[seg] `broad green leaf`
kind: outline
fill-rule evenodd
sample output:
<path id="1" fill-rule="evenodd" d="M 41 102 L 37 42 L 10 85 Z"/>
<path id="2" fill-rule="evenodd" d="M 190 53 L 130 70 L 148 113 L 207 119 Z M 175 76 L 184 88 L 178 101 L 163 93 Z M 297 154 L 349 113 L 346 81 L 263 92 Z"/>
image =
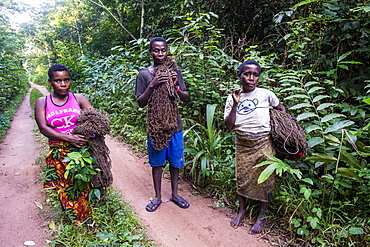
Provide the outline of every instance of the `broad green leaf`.
<path id="1" fill-rule="evenodd" d="M 308 112 L 301 114 L 298 116 L 297 117 L 297 121 L 299 121 L 312 117 L 318 117 L 315 113 L 311 112 Z"/>
<path id="2" fill-rule="evenodd" d="M 331 127 L 330 125 L 327 129 L 325 129 L 324 133 L 326 134 L 328 133 L 337 131 L 345 128 L 354 124 L 354 122 L 349 120 L 344 120 L 342 121 L 334 123 Z"/>
<path id="3" fill-rule="evenodd" d="M 363 228 L 357 227 L 353 227 L 351 228 L 350 228 L 348 232 L 351 234 L 356 235 L 364 234 L 364 232 Z"/>
<path id="4" fill-rule="evenodd" d="M 327 179 L 331 181 L 335 180 L 334 179 L 334 177 L 332 175 L 328 174 L 324 175 L 323 174 L 322 178 Z"/>
<path id="5" fill-rule="evenodd" d="M 295 228 L 296 226 L 296 228 L 300 226 L 301 225 L 300 221 L 301 223 L 301 219 L 292 219 L 292 221 L 291 221 L 294 226 Z"/>
<path id="6" fill-rule="evenodd" d="M 335 183 L 338 184 L 343 187 L 348 189 L 352 189 L 352 188 L 351 184 L 347 183 L 347 181 L 345 180 L 336 180 Z"/>
<path id="7" fill-rule="evenodd" d="M 305 0 L 301 2 L 300 2 L 297 4 L 292 7 L 295 8 L 308 4 L 319 1 L 320 0 Z"/>
<path id="8" fill-rule="evenodd" d="M 324 139 L 321 137 L 314 137 L 307 140 L 307 142 L 309 147 L 311 148 L 324 142 Z"/>
<path id="9" fill-rule="evenodd" d="M 265 168 L 261 173 L 259 177 L 257 183 L 258 181 L 258 184 L 262 183 L 267 180 L 270 176 L 275 170 L 277 168 L 278 164 L 274 163 L 270 165 Z"/>
<path id="10" fill-rule="evenodd" d="M 87 151 L 83 153 L 82 156 L 84 158 L 90 157 L 91 156 L 89 152 Z"/>
<path id="11" fill-rule="evenodd" d="M 336 162 L 337 160 L 338 159 L 328 154 L 322 153 L 315 153 L 310 156 L 306 157 L 306 160 L 313 161 L 323 162 L 327 163 Z"/>
<path id="12" fill-rule="evenodd" d="M 307 127 L 306 126 L 305 131 L 307 134 L 315 130 L 321 130 L 321 127 L 318 125 L 311 125 Z"/>
<path id="13" fill-rule="evenodd" d="M 69 174 L 70 170 L 66 170 L 64 174 L 64 178 L 67 179 Z"/>
<path id="14" fill-rule="evenodd" d="M 89 164 L 92 164 L 92 160 L 89 158 L 83 158 L 84 161 Z"/>
<path id="15" fill-rule="evenodd" d="M 335 118 L 344 117 L 345 117 L 345 115 L 336 113 L 332 113 L 334 114 L 330 114 L 325 116 L 321 119 L 321 122 L 326 122 L 331 120 Z"/>
<path id="16" fill-rule="evenodd" d="M 341 158 L 339 158 L 345 162 L 345 163 L 354 168 L 361 169 L 362 169 L 362 167 L 360 161 L 357 159 L 352 154 L 345 151 L 341 151 Z"/>
<path id="17" fill-rule="evenodd" d="M 348 53 L 343 54 L 339 57 L 337 62 L 339 63 L 340 62 L 345 58 L 353 52 L 351 51 L 346 52 Z"/>
<path id="18" fill-rule="evenodd" d="M 331 106 L 335 106 L 337 104 L 331 103 L 324 103 L 320 105 L 317 107 L 317 110 L 322 110 L 326 108 Z"/>
<path id="19" fill-rule="evenodd" d="M 289 32 L 288 34 L 286 34 L 283 38 L 284 40 L 288 40 L 291 35 Z"/>
<path id="20" fill-rule="evenodd" d="M 314 97 L 313 101 L 314 103 L 319 101 L 325 98 L 330 98 L 330 96 L 326 95 L 318 95 Z"/>
<path id="21" fill-rule="evenodd" d="M 318 225 L 319 220 L 315 217 L 316 218 L 312 218 L 309 222 L 310 222 L 310 226 L 314 229 L 315 229 L 319 226 Z"/>
<path id="22" fill-rule="evenodd" d="M 317 81 L 310 81 L 308 82 L 303 86 L 307 88 L 308 87 L 313 86 L 311 85 L 316 85 L 321 84 Z"/>
<path id="23" fill-rule="evenodd" d="M 313 107 L 311 104 L 307 103 L 302 103 L 295 105 L 289 108 L 293 110 L 294 109 L 308 108 Z"/>
<path id="24" fill-rule="evenodd" d="M 339 167 L 337 172 L 343 176 L 348 178 L 355 179 L 360 179 L 360 178 L 356 172 L 348 168 Z"/>
<path id="25" fill-rule="evenodd" d="M 308 188 L 307 187 L 304 191 L 304 193 L 303 193 L 305 198 L 306 198 L 308 201 L 312 193 L 312 190 Z"/>
<path id="26" fill-rule="evenodd" d="M 341 62 L 341 64 L 364 64 L 362 62 L 352 61 L 345 61 Z"/>
<path id="27" fill-rule="evenodd" d="M 325 134 L 324 139 L 330 143 L 332 145 L 338 145 L 340 144 L 340 140 L 336 137 L 330 134 L 327 135 L 326 136 Z"/>
<path id="28" fill-rule="evenodd" d="M 256 168 L 271 164 L 275 162 L 276 161 L 262 161 L 262 162 L 254 166 L 253 168 Z"/>
<path id="29" fill-rule="evenodd" d="M 365 102 L 365 103 L 370 105 L 370 98 L 366 98 L 368 99 L 364 99 L 363 102 Z"/>
<path id="30" fill-rule="evenodd" d="M 285 100 L 289 100 L 297 98 L 302 99 L 310 99 L 309 96 L 302 94 L 296 94 L 289 96 L 285 98 Z"/>
<path id="31" fill-rule="evenodd" d="M 349 67 L 347 65 L 343 65 L 339 64 L 338 67 L 343 68 L 341 69 L 349 70 Z"/>
<path id="32" fill-rule="evenodd" d="M 68 154 L 68 157 L 74 160 L 78 160 L 78 159 L 82 158 L 82 157 L 81 153 L 77 152 L 72 152 Z"/>
<path id="33" fill-rule="evenodd" d="M 305 179 L 300 180 L 307 183 L 313 185 L 313 183 L 312 179 L 308 178 L 303 178 Z"/>
<path id="34" fill-rule="evenodd" d="M 324 87 L 319 87 L 318 86 L 311 88 L 308 92 L 308 94 L 311 94 L 317 91 L 325 89 Z"/>
<path id="35" fill-rule="evenodd" d="M 287 77 L 282 77 L 280 80 L 280 82 L 287 83 L 285 82 L 289 82 L 290 86 L 291 85 L 297 84 L 299 85 L 302 83 L 298 80 L 300 79 L 295 76 L 285 76 Z"/>
<path id="36" fill-rule="evenodd" d="M 303 91 L 305 90 L 299 87 L 294 86 L 292 87 L 286 88 L 281 90 L 280 92 L 284 92 L 295 91 Z"/>

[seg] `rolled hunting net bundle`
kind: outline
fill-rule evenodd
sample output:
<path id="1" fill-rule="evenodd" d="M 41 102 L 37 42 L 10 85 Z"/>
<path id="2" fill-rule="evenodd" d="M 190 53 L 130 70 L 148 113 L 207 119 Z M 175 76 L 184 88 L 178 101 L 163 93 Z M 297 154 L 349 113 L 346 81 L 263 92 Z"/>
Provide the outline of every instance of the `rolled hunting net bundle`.
<path id="1" fill-rule="evenodd" d="M 147 120 L 147 125 L 148 135 L 151 141 L 153 148 L 158 151 L 161 151 L 167 148 L 169 139 L 174 133 L 174 131 L 177 126 L 178 107 L 179 97 L 176 91 L 176 85 L 177 81 L 171 77 L 171 73 L 177 71 L 178 67 L 174 58 L 170 56 L 168 56 L 163 64 L 156 67 L 155 74 L 164 73 L 168 75 L 168 81 L 153 89 L 153 91 L 148 101 Z"/>
<path id="2" fill-rule="evenodd" d="M 89 142 L 89 147 L 91 147 L 90 155 L 94 157 L 97 161 L 97 164 L 94 164 L 94 168 L 102 170 L 92 177 L 92 183 L 95 188 L 102 188 L 107 187 L 113 183 L 113 178 L 111 170 L 112 167 L 111 162 L 109 155 L 110 152 L 109 149 L 105 143 L 105 135 L 110 133 L 109 119 L 110 120 L 109 114 L 102 110 L 99 110 L 92 108 L 88 109 L 82 109 L 79 116 L 76 127 L 74 129 L 73 133 L 88 136 L 91 138 Z"/>
<path id="3" fill-rule="evenodd" d="M 270 109 L 270 116 L 271 134 L 276 152 L 276 157 L 282 159 L 286 158 L 292 160 L 296 159 L 300 157 L 304 157 L 307 153 L 308 146 L 306 136 L 302 128 L 294 117 L 287 113 L 274 109 Z"/>

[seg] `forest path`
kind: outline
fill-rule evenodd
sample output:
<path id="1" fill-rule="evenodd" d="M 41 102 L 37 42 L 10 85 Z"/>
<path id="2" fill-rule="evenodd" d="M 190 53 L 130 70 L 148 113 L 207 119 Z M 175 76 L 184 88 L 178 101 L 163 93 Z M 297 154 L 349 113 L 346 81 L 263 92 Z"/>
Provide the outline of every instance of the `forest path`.
<path id="1" fill-rule="evenodd" d="M 199 195 L 186 182 L 181 182 L 179 186 L 179 193 L 192 204 L 188 209 L 181 209 L 169 200 L 171 195 L 170 182 L 165 173 L 162 183 L 162 198 L 163 202 L 155 212 L 146 212 L 145 207 L 154 192 L 152 184 L 151 169 L 147 162 L 147 158 L 138 156 L 130 149 L 128 145 L 107 135 L 106 142 L 111 152 L 112 168 L 114 180 L 113 187 L 122 194 L 125 201 L 129 202 L 142 224 L 146 226 L 149 237 L 155 240 L 156 244 L 163 246 L 189 247 L 208 246 L 225 246 L 230 247 L 237 246 L 260 247 L 271 246 L 257 235 L 248 234 L 249 227 L 240 227 L 235 229 L 230 226 L 230 210 L 226 208 L 213 209 L 210 205 L 214 204 L 213 200 Z M 24 246 L 24 241 L 32 241 L 36 243 L 36 247 L 47 246 L 46 240 L 51 238 L 46 232 L 45 219 L 39 216 L 40 212 L 40 203 L 44 203 L 45 197 L 41 191 L 42 185 L 37 174 L 40 167 L 31 165 L 42 151 L 39 144 L 34 139 L 33 129 L 37 126 L 31 116 L 31 111 L 28 92 L 16 114 L 6 138 L 0 146 L 0 203 L 1 207 L 0 214 L 0 246 L 13 247 Z M 47 90 L 43 86 L 32 85 L 40 90 L 43 94 L 47 94 Z"/>

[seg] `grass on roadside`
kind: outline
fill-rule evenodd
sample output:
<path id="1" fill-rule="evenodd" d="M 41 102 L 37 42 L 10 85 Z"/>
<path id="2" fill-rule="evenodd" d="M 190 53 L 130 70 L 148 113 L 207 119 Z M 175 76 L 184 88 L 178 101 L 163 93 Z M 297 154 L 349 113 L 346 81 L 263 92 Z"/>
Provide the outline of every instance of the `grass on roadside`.
<path id="1" fill-rule="evenodd" d="M 46 206 L 43 210 L 42 215 L 47 220 L 46 224 L 48 225 L 50 233 L 54 238 L 48 242 L 51 247 L 73 247 L 77 246 L 81 247 L 114 246 L 153 246 L 152 241 L 147 239 L 144 226 L 140 225 L 140 220 L 133 211 L 130 205 L 122 200 L 120 194 L 113 188 L 109 186 L 106 193 L 96 205 L 93 210 L 93 214 L 90 221 L 75 229 L 71 221 L 62 210 L 56 190 L 45 190 L 47 195 Z M 40 174 L 41 179 L 43 178 L 45 165 L 43 156 L 36 160 L 36 164 L 42 167 Z"/>

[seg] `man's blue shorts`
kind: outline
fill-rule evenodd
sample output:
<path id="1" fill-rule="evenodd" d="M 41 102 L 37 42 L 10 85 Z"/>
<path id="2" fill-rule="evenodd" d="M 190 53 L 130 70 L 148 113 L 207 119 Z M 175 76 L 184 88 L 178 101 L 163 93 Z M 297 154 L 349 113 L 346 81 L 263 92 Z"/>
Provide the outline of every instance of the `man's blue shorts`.
<path id="1" fill-rule="evenodd" d="M 153 148 L 151 144 L 151 141 L 149 137 L 147 138 L 148 148 L 149 164 L 153 167 L 161 166 L 165 164 L 166 160 L 168 160 L 170 165 L 171 166 L 175 168 L 180 168 L 184 167 L 184 143 L 183 138 L 182 131 L 179 132 L 172 135 L 171 139 L 168 143 L 168 147 L 164 150 L 162 151 L 158 151 Z"/>

